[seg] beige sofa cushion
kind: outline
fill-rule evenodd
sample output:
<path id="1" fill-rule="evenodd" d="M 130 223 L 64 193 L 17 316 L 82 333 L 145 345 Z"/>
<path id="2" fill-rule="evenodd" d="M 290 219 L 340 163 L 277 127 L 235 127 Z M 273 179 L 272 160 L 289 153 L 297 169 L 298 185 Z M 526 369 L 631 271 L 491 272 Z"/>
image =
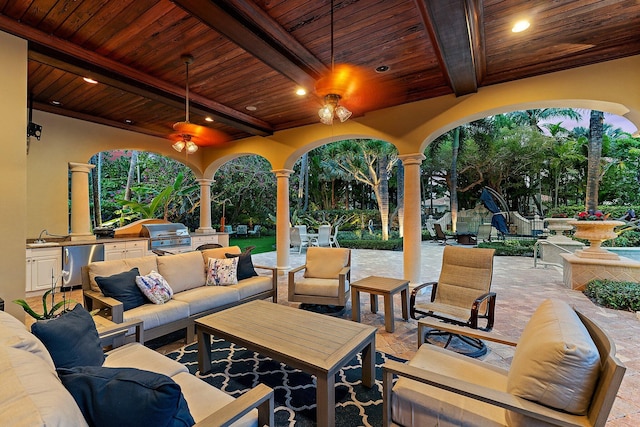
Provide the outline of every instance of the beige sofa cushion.
<path id="1" fill-rule="evenodd" d="M 30 427 L 39 426 L 88 426 L 74 399 L 61 383 L 54 370 L 39 357 L 27 351 L 9 347 L 0 347 L 0 376 L 2 383 L 0 390 L 0 413 L 2 417 L 1 425 L 6 425 Z"/>
<path id="2" fill-rule="evenodd" d="M 93 291 L 101 292 L 101 291 L 95 280 L 95 276 L 108 277 L 121 272 L 130 271 L 132 268 L 137 267 L 141 276 L 147 275 L 153 270 L 158 270 L 158 265 L 156 260 L 160 257 L 154 256 L 149 256 L 117 260 L 102 261 L 91 263 L 87 266 L 90 284 Z"/>
<path id="3" fill-rule="evenodd" d="M 0 346 L 5 347 L 10 347 L 27 351 L 39 357 L 49 366 L 52 371 L 55 371 L 55 366 L 49 353 L 43 343 L 34 335 L 29 332 L 24 324 L 7 312 L 0 311 Z"/>
<path id="4" fill-rule="evenodd" d="M 202 256 L 199 251 L 194 251 L 180 254 L 157 257 L 158 271 L 166 280 L 174 291 L 174 295 L 185 290 L 205 285 L 206 277 L 206 271 Z"/>
<path id="5" fill-rule="evenodd" d="M 398 426 L 437 426 L 442 427 L 467 426 L 500 427 L 505 426 L 505 411 L 501 408 L 403 377 L 395 383 L 391 396 L 392 420 Z M 413 358 L 407 363 L 411 366 L 486 387 L 503 392 L 506 390 L 507 372 L 505 370 L 433 345 L 424 344 L 418 350 Z"/>
<path id="6" fill-rule="evenodd" d="M 600 370 L 600 360 L 599 353 L 588 332 L 572 308 L 564 302 L 548 299 L 539 306 L 527 324 L 519 340 L 509 372 L 506 391 L 517 396 L 574 414 L 586 414 Z"/>
<path id="7" fill-rule="evenodd" d="M 226 253 L 235 254 L 241 254 L 242 252 L 239 246 L 229 246 L 231 247 L 214 248 L 201 251 L 204 263 L 207 266 L 209 258 L 220 259 L 226 259 Z"/>
<path id="8" fill-rule="evenodd" d="M 306 270 L 303 276 L 308 278 L 337 279 L 341 270 L 349 264 L 350 250 L 343 248 L 333 248 L 311 247 L 307 249 L 306 264 Z"/>

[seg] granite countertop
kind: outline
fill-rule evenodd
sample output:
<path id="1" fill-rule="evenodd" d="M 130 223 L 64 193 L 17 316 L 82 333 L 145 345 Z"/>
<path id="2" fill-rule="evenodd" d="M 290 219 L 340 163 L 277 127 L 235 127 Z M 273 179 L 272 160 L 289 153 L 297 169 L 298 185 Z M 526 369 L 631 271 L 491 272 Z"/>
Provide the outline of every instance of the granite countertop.
<path id="1" fill-rule="evenodd" d="M 29 249 L 50 248 L 54 247 L 75 246 L 80 245 L 114 243 L 139 240 L 148 240 L 148 237 L 136 236 L 127 236 L 107 237 L 94 239 L 78 240 L 70 240 L 70 238 L 60 238 L 50 237 L 45 239 L 45 243 L 34 243 L 36 239 L 27 239 L 26 246 Z M 229 233 L 221 232 L 206 232 L 202 233 L 196 232 L 190 232 L 191 237 L 215 235 L 226 235 Z"/>

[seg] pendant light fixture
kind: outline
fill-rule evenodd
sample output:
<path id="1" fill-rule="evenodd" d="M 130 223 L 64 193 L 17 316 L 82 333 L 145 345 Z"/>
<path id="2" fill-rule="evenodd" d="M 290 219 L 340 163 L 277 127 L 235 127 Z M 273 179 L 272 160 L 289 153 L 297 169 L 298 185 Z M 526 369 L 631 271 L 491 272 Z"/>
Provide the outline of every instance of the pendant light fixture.
<path id="1" fill-rule="evenodd" d="M 198 150 L 199 146 L 214 145 L 224 142 L 228 139 L 226 135 L 216 130 L 195 124 L 189 122 L 189 66 L 194 60 L 193 55 L 185 54 L 180 57 L 185 64 L 186 68 L 186 98 L 185 121 L 175 123 L 172 128 L 177 132 L 168 136 L 173 141 L 172 148 L 179 152 L 185 151 L 188 154 L 193 154 Z"/>
<path id="2" fill-rule="evenodd" d="M 318 113 L 321 123 L 328 125 L 332 125 L 335 116 L 342 122 L 344 122 L 353 114 L 347 108 L 338 104 L 342 97 L 340 96 L 334 88 L 330 88 L 328 93 L 324 96 L 324 104 L 320 109 Z M 330 23 L 330 44 L 331 66 L 331 76 L 330 80 L 335 80 L 335 73 L 336 73 L 334 61 L 334 0 L 331 0 Z M 318 91 L 318 87 L 322 85 L 320 80 L 316 86 L 316 91 Z"/>

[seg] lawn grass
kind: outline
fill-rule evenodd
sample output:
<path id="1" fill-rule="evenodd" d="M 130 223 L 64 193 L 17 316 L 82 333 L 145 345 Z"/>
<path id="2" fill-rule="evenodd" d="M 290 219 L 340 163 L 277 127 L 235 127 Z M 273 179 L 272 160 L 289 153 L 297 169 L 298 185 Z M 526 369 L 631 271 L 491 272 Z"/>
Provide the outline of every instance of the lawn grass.
<path id="1" fill-rule="evenodd" d="M 276 240 L 275 236 L 249 237 L 231 237 L 229 243 L 230 246 L 239 246 L 243 250 L 249 246 L 255 246 L 255 250 L 254 248 L 251 253 L 255 254 L 274 251 L 275 247 Z"/>

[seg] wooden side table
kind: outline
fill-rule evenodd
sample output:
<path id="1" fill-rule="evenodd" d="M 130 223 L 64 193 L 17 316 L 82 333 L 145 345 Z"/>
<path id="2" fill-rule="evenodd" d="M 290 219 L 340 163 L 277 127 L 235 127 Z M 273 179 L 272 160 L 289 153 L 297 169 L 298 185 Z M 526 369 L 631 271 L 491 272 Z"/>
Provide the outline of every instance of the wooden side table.
<path id="1" fill-rule="evenodd" d="M 377 296 L 382 295 L 384 299 L 385 330 L 392 333 L 395 329 L 394 324 L 393 295 L 399 292 L 401 293 L 402 307 L 402 316 L 405 321 L 409 320 L 408 312 L 409 298 L 408 287 L 409 281 L 402 279 L 398 279 L 374 276 L 369 277 L 356 281 L 350 284 L 351 289 L 352 307 L 352 320 L 360 323 L 360 292 L 365 292 L 370 294 L 370 303 L 372 313 L 377 313 L 378 306 L 377 301 Z"/>

